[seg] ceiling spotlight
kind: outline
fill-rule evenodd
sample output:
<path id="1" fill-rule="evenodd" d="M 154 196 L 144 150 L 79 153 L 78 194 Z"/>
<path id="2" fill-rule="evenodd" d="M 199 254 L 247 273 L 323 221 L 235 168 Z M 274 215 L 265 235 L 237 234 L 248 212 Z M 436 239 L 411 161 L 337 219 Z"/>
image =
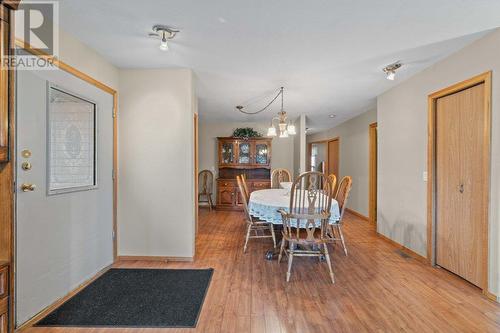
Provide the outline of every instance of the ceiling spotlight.
<path id="1" fill-rule="evenodd" d="M 163 34 L 160 44 L 160 49 L 163 51 L 167 51 L 168 49 L 168 45 L 165 33 L 164 31 Z"/>
<path id="2" fill-rule="evenodd" d="M 334 118 L 337 116 L 334 114 L 330 114 L 329 117 L 333 119 Z"/>
<path id="3" fill-rule="evenodd" d="M 169 50 L 168 44 L 168 40 L 174 39 L 175 35 L 180 31 L 164 25 L 156 25 L 152 28 L 153 32 L 148 34 L 150 37 L 159 38 L 160 40 L 160 47 L 159 45 L 160 50 L 165 51 Z"/>
<path id="4" fill-rule="evenodd" d="M 389 80 L 393 81 L 395 79 L 396 71 L 400 68 L 402 67 L 402 63 L 398 61 L 383 68 L 383 72 L 386 74 L 386 78 Z"/>

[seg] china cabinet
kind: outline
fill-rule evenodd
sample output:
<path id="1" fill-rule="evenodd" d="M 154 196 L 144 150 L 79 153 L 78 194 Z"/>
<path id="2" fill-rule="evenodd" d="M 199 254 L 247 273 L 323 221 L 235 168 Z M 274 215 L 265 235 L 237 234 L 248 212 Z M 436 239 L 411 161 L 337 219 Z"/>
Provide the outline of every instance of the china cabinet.
<path id="1" fill-rule="evenodd" d="M 232 138 L 218 138 L 219 168 L 236 168 L 240 169 L 255 168 L 270 168 L 271 158 L 271 144 L 272 140 L 267 138 L 238 139 Z"/>
<path id="2" fill-rule="evenodd" d="M 217 209 L 227 209 L 238 210 L 242 209 L 242 202 L 236 181 L 236 176 L 243 174 L 246 176 L 247 182 L 250 192 L 256 190 L 270 188 L 271 149 L 272 145 L 272 139 L 266 138 L 253 138 L 247 139 L 220 137 L 218 139 L 219 177 L 217 180 Z"/>

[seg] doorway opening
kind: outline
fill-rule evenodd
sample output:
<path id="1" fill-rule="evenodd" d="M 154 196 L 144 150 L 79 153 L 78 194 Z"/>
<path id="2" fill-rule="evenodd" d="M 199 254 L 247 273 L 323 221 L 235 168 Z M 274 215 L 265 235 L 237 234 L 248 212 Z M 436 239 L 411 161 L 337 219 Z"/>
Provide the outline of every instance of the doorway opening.
<path id="1" fill-rule="evenodd" d="M 334 174 L 339 178 L 340 154 L 340 139 L 341 138 L 337 137 L 332 139 L 312 142 L 308 143 L 307 166 L 307 171 L 319 171 L 328 174 Z"/>

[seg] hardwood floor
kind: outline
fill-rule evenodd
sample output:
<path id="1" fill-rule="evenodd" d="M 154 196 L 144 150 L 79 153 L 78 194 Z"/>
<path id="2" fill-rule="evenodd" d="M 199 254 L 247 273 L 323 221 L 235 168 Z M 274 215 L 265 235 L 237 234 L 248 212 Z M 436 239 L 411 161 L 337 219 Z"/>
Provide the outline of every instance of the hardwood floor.
<path id="1" fill-rule="evenodd" d="M 346 215 L 345 234 L 350 256 L 345 257 L 340 246 L 336 246 L 333 252 L 333 261 L 336 283 L 332 286 L 326 265 L 313 258 L 295 258 L 290 284 L 285 282 L 287 264 L 264 260 L 265 251 L 271 247 L 271 241 L 266 239 L 250 241 L 247 253 L 243 255 L 244 227 L 241 213 L 228 211 L 209 211 L 202 209 L 200 213 L 200 224 L 195 262 L 167 262 L 124 261 L 117 263 L 114 267 L 182 268 L 200 268 L 213 267 L 215 271 L 196 329 L 150 329 L 96 328 L 92 329 L 72 328 L 29 328 L 25 332 L 32 333 L 63 332 L 215 332 L 500 332 L 500 305 L 485 298 L 477 288 L 445 270 L 433 268 L 406 255 L 393 245 L 377 236 L 371 225 L 353 215 Z"/>

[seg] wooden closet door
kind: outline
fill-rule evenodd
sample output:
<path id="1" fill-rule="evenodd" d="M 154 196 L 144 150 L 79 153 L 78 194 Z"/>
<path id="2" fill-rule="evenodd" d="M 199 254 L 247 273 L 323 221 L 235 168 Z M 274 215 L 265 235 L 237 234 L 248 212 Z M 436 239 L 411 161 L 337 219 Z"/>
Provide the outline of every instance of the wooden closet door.
<path id="1" fill-rule="evenodd" d="M 340 181 L 339 176 L 340 178 L 339 171 L 339 140 L 338 138 L 327 142 L 329 143 L 328 144 L 328 171 L 327 169 L 328 175 L 333 174 L 335 174 L 338 179 L 338 181 Z"/>
<path id="2" fill-rule="evenodd" d="M 484 185 L 484 171 L 483 145 L 485 132 L 484 83 L 462 91 L 437 99 L 436 126 L 436 244 L 436 264 L 460 276 L 478 286 L 482 286 L 483 276 L 488 273 L 483 271 L 483 237 L 487 223 L 483 207 L 488 204 L 484 200 L 483 192 L 487 190 Z"/>

